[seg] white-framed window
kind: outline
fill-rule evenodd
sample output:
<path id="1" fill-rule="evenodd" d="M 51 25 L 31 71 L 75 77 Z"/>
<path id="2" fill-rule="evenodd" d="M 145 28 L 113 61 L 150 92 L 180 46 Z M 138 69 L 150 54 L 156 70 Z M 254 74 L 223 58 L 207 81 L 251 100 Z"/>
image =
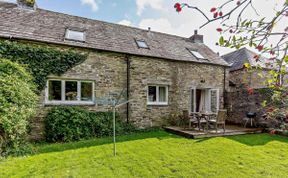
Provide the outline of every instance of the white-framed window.
<path id="1" fill-rule="evenodd" d="M 150 85 L 148 86 L 147 95 L 147 104 L 150 105 L 168 105 L 168 86 L 164 86 L 158 85 L 160 86 L 154 85 Z"/>
<path id="2" fill-rule="evenodd" d="M 93 105 L 95 96 L 94 95 L 94 81 L 78 80 L 50 79 L 47 81 L 47 85 L 45 91 L 45 104 L 52 105 L 62 105 L 60 104 L 67 105 Z"/>
<path id="3" fill-rule="evenodd" d="M 68 29 L 66 29 L 65 38 L 65 39 L 70 40 L 76 41 L 85 42 L 85 33 L 84 31 L 80 31 Z"/>

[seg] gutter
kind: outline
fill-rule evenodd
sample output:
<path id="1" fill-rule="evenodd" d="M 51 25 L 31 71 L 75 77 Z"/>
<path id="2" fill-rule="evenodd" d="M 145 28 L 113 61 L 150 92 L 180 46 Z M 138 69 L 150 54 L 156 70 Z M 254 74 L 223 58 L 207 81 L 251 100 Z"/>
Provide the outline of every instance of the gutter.
<path id="1" fill-rule="evenodd" d="M 223 104 L 225 109 L 226 105 L 226 69 L 224 66 L 224 77 L 223 90 L 223 101 L 224 103 Z"/>

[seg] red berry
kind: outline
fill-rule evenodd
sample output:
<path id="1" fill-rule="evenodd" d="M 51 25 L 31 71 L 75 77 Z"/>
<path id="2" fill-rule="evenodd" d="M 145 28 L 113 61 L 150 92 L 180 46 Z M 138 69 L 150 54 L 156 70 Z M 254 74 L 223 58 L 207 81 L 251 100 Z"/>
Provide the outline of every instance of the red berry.
<path id="1" fill-rule="evenodd" d="M 271 56 L 275 55 L 275 51 L 272 51 L 271 49 L 270 54 L 271 55 L 273 55 Z"/>
<path id="2" fill-rule="evenodd" d="M 264 47 L 263 45 L 259 45 L 255 48 L 259 50 L 257 51 L 262 51 Z"/>
<path id="3" fill-rule="evenodd" d="M 222 32 L 224 30 L 222 28 L 218 28 L 216 29 L 218 32 Z"/>
<path id="4" fill-rule="evenodd" d="M 217 18 L 218 16 L 218 12 L 215 12 L 214 14 L 214 18 Z"/>
<path id="5" fill-rule="evenodd" d="M 212 8 L 211 8 L 210 12 L 212 12 L 216 11 L 216 8 L 214 7 Z"/>
<path id="6" fill-rule="evenodd" d="M 176 10 L 177 12 L 181 12 L 182 10 L 182 8 L 181 7 L 177 7 Z"/>
<path id="7" fill-rule="evenodd" d="M 219 13 L 219 16 L 223 17 L 221 16 L 223 16 L 223 12 L 221 10 Z"/>
<path id="8" fill-rule="evenodd" d="M 175 3 L 174 8 L 176 8 L 176 9 L 181 7 L 181 4 L 179 3 Z"/>

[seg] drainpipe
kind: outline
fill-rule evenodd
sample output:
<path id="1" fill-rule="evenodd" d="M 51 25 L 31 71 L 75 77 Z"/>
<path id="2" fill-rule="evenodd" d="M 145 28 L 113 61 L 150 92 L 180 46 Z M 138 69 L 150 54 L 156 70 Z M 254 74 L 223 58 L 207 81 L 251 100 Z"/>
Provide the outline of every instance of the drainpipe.
<path id="1" fill-rule="evenodd" d="M 223 101 L 224 103 L 223 104 L 225 109 L 226 105 L 226 67 L 224 67 L 224 78 L 223 91 L 223 99 L 224 97 Z"/>
<path id="2" fill-rule="evenodd" d="M 131 63 L 130 58 L 127 54 L 125 57 L 127 64 L 127 87 L 126 85 L 127 89 L 127 94 L 126 92 L 127 101 L 129 101 L 130 97 L 130 73 Z M 126 104 L 127 115 L 126 122 L 129 123 L 129 113 L 130 115 L 129 108 L 129 103 Z"/>

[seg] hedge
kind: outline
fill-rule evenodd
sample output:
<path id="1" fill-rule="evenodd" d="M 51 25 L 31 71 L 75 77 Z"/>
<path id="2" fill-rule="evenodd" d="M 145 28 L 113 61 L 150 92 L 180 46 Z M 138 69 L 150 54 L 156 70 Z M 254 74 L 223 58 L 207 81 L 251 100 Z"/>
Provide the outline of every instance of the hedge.
<path id="1" fill-rule="evenodd" d="M 113 112 L 92 112 L 87 110 L 83 108 L 72 106 L 59 106 L 51 109 L 48 113 L 44 120 L 45 126 L 45 137 L 47 142 L 67 142 L 95 137 L 112 136 L 112 120 Z M 118 115 L 116 115 L 116 130 L 117 134 L 125 134 L 136 131 L 136 128 L 132 125 L 122 121 Z"/>

